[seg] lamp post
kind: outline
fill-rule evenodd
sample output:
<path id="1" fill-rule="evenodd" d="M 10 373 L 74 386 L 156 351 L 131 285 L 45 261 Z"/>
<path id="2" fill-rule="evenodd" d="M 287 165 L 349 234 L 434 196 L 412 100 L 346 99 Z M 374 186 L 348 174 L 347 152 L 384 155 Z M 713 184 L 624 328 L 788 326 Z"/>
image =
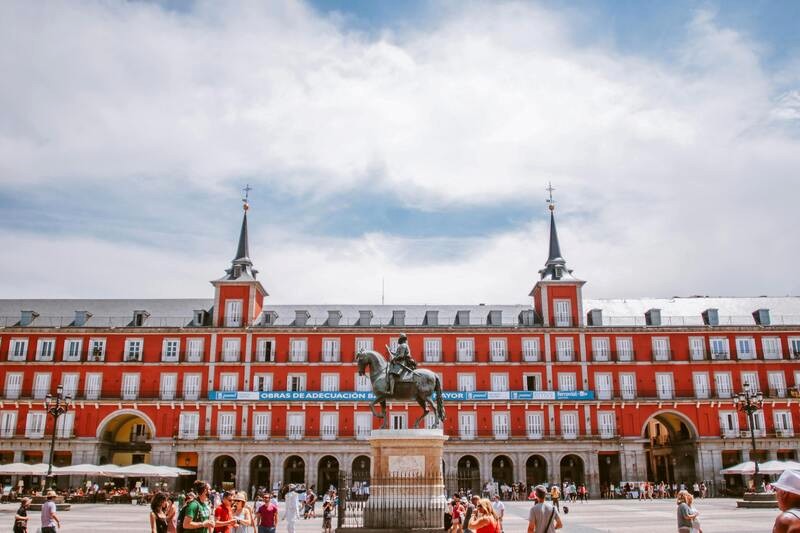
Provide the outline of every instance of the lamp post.
<path id="1" fill-rule="evenodd" d="M 45 404 L 48 414 L 54 417 L 53 431 L 51 439 L 47 474 L 46 479 L 43 483 L 52 485 L 52 471 L 54 456 L 54 449 L 58 428 L 57 424 L 59 417 L 65 414 L 69 409 L 71 404 L 72 398 L 63 394 L 63 386 L 59 385 L 55 396 L 48 394 L 45 399 Z"/>
<path id="2" fill-rule="evenodd" d="M 743 383 L 743 391 L 737 394 L 733 401 L 739 411 L 746 413 L 748 420 L 750 430 L 751 444 L 753 452 L 751 456 L 755 466 L 753 479 L 755 487 L 755 492 L 761 492 L 761 477 L 757 458 L 755 452 L 757 451 L 755 438 L 754 415 L 757 411 L 761 410 L 763 406 L 763 395 L 761 392 L 751 393 L 749 383 Z"/>

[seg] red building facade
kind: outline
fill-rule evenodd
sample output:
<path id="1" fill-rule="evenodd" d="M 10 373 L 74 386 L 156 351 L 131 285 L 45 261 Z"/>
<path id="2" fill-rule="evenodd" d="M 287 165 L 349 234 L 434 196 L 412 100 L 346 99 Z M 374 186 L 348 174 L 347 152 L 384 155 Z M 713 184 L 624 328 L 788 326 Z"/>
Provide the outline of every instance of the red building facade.
<path id="1" fill-rule="evenodd" d="M 800 423 L 796 393 L 800 378 L 800 298 L 703 298 L 592 300 L 582 298 L 583 281 L 574 277 L 562 256 L 551 211 L 550 250 L 527 305 L 369 306 L 273 306 L 250 261 L 245 212 L 236 257 L 223 277 L 213 282 L 213 300 L 0 300 L 0 385 L 0 462 L 46 461 L 54 422 L 45 413 L 43 399 L 59 385 L 74 399 L 74 409 L 59 422 L 55 464 L 149 462 L 187 467 L 217 484 L 232 483 L 245 487 L 302 481 L 323 486 L 335 482 L 339 469 L 366 477 L 369 467 L 367 436 L 375 424 L 368 406 L 369 379 L 358 378 L 353 356 L 359 348 L 382 351 L 406 331 L 413 356 L 423 365 L 439 373 L 446 393 L 445 470 L 483 482 L 533 482 L 567 480 L 585 482 L 596 495 L 603 483 L 642 480 L 687 482 L 704 480 L 717 490 L 739 486 L 742 479 L 720 476 L 720 469 L 751 458 L 748 419 L 737 412 L 732 398 L 746 385 L 765 394 L 764 408 L 755 419 L 759 459 L 797 458 L 799 445 L 793 428 Z M 391 426 L 408 427 L 421 412 L 415 404 L 391 405 Z"/>

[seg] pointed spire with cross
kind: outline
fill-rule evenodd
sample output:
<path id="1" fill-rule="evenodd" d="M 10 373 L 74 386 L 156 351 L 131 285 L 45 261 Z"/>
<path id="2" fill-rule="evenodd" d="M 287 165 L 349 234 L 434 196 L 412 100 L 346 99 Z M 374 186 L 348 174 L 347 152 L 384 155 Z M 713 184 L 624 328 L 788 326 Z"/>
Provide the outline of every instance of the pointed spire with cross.
<path id="1" fill-rule="evenodd" d="M 545 190 L 548 194 L 546 200 L 550 214 L 549 254 L 544 269 L 540 271 L 541 279 L 546 279 L 557 280 L 565 278 L 572 278 L 571 271 L 566 268 L 566 262 L 561 253 L 554 215 L 555 207 L 555 203 L 552 192 L 556 190 L 549 181 Z"/>

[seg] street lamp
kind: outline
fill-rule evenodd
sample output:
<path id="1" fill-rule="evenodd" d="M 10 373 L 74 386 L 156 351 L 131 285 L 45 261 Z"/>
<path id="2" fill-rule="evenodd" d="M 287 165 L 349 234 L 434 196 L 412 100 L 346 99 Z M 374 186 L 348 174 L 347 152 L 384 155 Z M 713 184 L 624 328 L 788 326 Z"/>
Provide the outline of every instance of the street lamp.
<path id="1" fill-rule="evenodd" d="M 49 483 L 52 487 L 52 471 L 54 456 L 54 449 L 58 426 L 58 418 L 63 415 L 69 410 L 72 398 L 63 394 L 63 386 L 58 384 L 57 393 L 55 397 L 48 393 L 45 399 L 45 404 L 48 414 L 54 417 L 53 431 L 51 439 L 49 459 L 48 466 L 48 470 L 45 483 Z"/>
<path id="2" fill-rule="evenodd" d="M 755 492 L 761 492 L 761 477 L 757 458 L 755 452 L 757 451 L 755 438 L 754 417 L 754 413 L 762 409 L 763 403 L 763 395 L 761 392 L 751 393 L 749 383 L 746 382 L 742 385 L 744 390 L 736 395 L 733 402 L 738 410 L 747 414 L 750 431 L 751 443 L 752 449 L 754 453 L 750 454 L 755 466 L 753 479 L 755 487 Z"/>

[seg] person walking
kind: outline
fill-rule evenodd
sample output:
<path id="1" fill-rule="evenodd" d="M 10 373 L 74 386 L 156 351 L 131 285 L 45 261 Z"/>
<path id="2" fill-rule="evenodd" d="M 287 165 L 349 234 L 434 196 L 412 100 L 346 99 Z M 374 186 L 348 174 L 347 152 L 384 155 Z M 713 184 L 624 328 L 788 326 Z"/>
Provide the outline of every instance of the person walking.
<path id="1" fill-rule="evenodd" d="M 677 502 L 678 507 L 677 512 L 677 519 L 678 533 L 692 533 L 692 521 L 697 515 L 692 513 L 692 510 L 689 504 L 689 498 L 692 496 L 685 490 L 678 491 Z"/>
<path id="2" fill-rule="evenodd" d="M 168 523 L 166 514 L 167 506 L 167 498 L 165 493 L 159 491 L 153 498 L 151 502 L 151 511 L 149 516 L 151 533 L 167 533 L 168 527 Z"/>
<path id="3" fill-rule="evenodd" d="M 333 504 L 331 500 L 323 502 L 322 512 L 323 518 L 322 527 L 323 533 L 332 533 L 332 524 Z"/>
<path id="4" fill-rule="evenodd" d="M 295 523 L 301 513 L 299 509 L 298 494 L 295 490 L 295 485 L 290 483 L 289 490 L 285 496 L 285 518 L 287 522 L 287 533 L 295 533 Z"/>
<path id="5" fill-rule="evenodd" d="M 27 533 L 28 531 L 27 525 L 29 518 L 27 515 L 27 511 L 30 506 L 31 502 L 30 498 L 25 497 L 21 499 L 20 506 L 15 514 L 13 526 L 13 533 Z"/>
<path id="6" fill-rule="evenodd" d="M 255 522 L 258 533 L 275 533 L 279 517 L 277 504 L 273 502 L 269 493 L 265 493 L 262 498 L 263 502 L 257 509 L 255 515 Z M 289 494 L 293 494 L 293 491 L 286 494 L 287 507 L 289 504 Z M 292 532 L 294 525 L 292 522 Z"/>
<path id="7" fill-rule="evenodd" d="M 552 503 L 557 510 L 560 510 L 560 505 L 559 503 L 561 495 L 561 492 L 557 484 L 551 486 L 550 494 Z"/>
<path id="8" fill-rule="evenodd" d="M 193 485 L 192 491 L 196 494 L 196 498 L 193 499 L 186 505 L 183 520 L 183 529 L 195 531 L 198 533 L 210 533 L 214 526 L 214 521 L 211 517 L 212 512 L 209 498 L 211 487 L 205 481 L 197 480 Z"/>
<path id="9" fill-rule="evenodd" d="M 214 511 L 214 518 L 215 522 L 214 533 L 230 533 L 232 528 L 235 524 L 235 520 L 232 513 L 232 499 L 235 494 L 233 491 L 228 490 L 223 493 L 221 502 Z"/>
<path id="10" fill-rule="evenodd" d="M 537 502 L 532 506 L 529 515 L 527 533 L 555 533 L 555 530 L 563 527 L 563 525 L 558 510 L 554 504 L 545 501 L 547 494 L 547 489 L 543 485 L 539 485 L 534 488 L 534 494 Z"/>
<path id="11" fill-rule="evenodd" d="M 691 494 L 689 494 L 686 499 L 687 499 L 687 504 L 690 509 L 690 513 L 694 515 L 694 517 L 692 520 L 692 526 L 691 533 L 702 533 L 702 531 L 698 517 L 699 511 L 695 508 L 694 503 L 695 497 Z"/>
<path id="12" fill-rule="evenodd" d="M 789 470 L 785 470 L 776 482 L 772 483 L 772 486 L 775 490 L 779 508 L 781 512 L 775 520 L 773 526 L 773 533 L 793 533 L 800 532 L 800 472 Z"/>
<path id="13" fill-rule="evenodd" d="M 41 515 L 41 533 L 56 533 L 56 529 L 61 527 L 61 523 L 56 511 L 56 505 L 54 500 L 57 495 L 55 491 L 49 488 L 46 493 L 46 501 L 42 504 Z"/>
<path id="14" fill-rule="evenodd" d="M 492 508 L 495 514 L 500 530 L 503 531 L 503 520 L 505 509 L 504 503 L 500 500 L 499 496 L 496 495 L 492 504 Z"/>

